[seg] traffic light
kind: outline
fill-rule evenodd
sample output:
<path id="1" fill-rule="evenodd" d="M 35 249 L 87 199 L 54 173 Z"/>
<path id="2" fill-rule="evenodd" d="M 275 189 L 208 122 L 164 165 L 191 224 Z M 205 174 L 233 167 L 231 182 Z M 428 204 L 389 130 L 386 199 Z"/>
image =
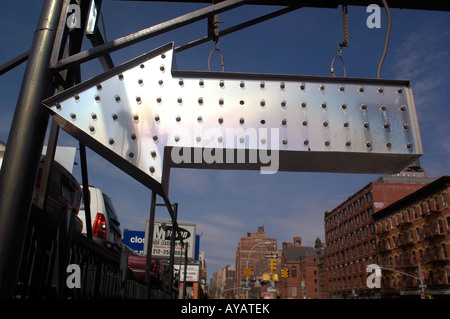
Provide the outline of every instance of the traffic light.
<path id="1" fill-rule="evenodd" d="M 276 266 L 277 260 L 275 259 L 270 259 L 270 272 L 274 272 L 276 270 Z"/>
<path id="2" fill-rule="evenodd" d="M 289 268 L 284 268 L 282 269 L 281 270 L 281 277 L 284 278 L 288 278 L 289 276 Z"/>

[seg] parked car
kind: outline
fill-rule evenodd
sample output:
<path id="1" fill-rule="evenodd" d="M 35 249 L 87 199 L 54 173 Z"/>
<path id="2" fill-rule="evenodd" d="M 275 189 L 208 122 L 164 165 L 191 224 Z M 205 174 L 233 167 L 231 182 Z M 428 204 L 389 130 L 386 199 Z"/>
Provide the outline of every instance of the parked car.
<path id="1" fill-rule="evenodd" d="M 132 278 L 139 280 L 145 280 L 146 260 L 146 256 L 140 255 L 136 253 L 132 250 L 126 246 L 125 246 L 128 250 L 128 268 L 131 272 Z M 156 258 L 152 258 L 151 262 L 150 273 L 150 281 L 153 286 L 157 286 L 160 281 L 160 261 Z"/>
<path id="2" fill-rule="evenodd" d="M 116 210 L 110 197 L 104 193 L 101 189 L 91 186 L 89 187 L 90 199 L 90 207 L 93 239 L 100 244 L 109 248 L 115 249 L 119 251 L 121 250 L 123 245 L 122 240 L 122 232 L 120 228 L 120 224 Z M 85 213 L 84 198 L 82 198 L 79 216 L 83 222 L 83 226 L 82 233 L 86 235 L 87 234 L 87 230 L 85 218 Z"/>
<path id="3" fill-rule="evenodd" d="M 78 218 L 82 195 L 81 187 L 75 177 L 57 161 L 53 161 L 51 172 L 49 178 L 44 210 L 56 218 L 59 219 L 61 213 L 66 210 L 70 209 L 74 211 L 76 215 L 75 216 L 74 230 L 81 233 L 82 221 Z M 41 158 L 32 201 L 33 205 L 37 205 L 40 189 L 42 184 L 44 161 L 45 163 L 45 154 Z"/>

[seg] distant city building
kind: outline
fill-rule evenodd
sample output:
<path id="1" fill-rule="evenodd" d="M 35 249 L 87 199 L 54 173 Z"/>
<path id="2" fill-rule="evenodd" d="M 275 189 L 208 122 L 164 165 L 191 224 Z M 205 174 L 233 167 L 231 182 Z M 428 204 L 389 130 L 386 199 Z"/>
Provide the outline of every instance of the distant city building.
<path id="1" fill-rule="evenodd" d="M 450 269 L 449 265 L 450 247 L 450 209 L 449 204 L 450 176 L 444 176 L 423 187 L 373 215 L 376 233 L 376 245 L 379 252 L 375 263 L 382 267 L 381 288 L 381 294 L 383 298 L 394 298 L 411 296 L 416 298 L 420 295 L 436 298 L 445 297 L 450 298 Z"/>
<path id="2" fill-rule="evenodd" d="M 213 273 L 213 276 L 210 285 L 209 294 L 210 298 L 218 299 L 221 298 L 233 299 L 240 294 L 240 290 L 236 289 L 236 283 L 235 279 L 236 275 L 236 270 L 234 266 L 228 265 L 227 266 L 221 267 L 218 271 Z"/>
<path id="3" fill-rule="evenodd" d="M 319 296 L 319 271 L 320 257 L 323 252 L 323 247 L 320 242 L 316 242 L 316 248 L 302 246 L 302 241 L 301 237 L 294 237 L 292 244 L 284 241 L 282 245 L 281 264 L 281 277 L 278 285 L 281 299 L 317 299 Z"/>
<path id="4" fill-rule="evenodd" d="M 326 249 L 323 267 L 325 271 L 321 280 L 324 284 L 320 289 L 327 292 L 328 298 L 381 298 L 380 289 L 369 289 L 366 285 L 366 266 L 375 262 L 377 257 L 377 249 L 375 231 L 372 217 L 380 210 L 423 187 L 434 179 L 427 178 L 424 172 L 418 166 L 410 166 L 399 174 L 384 176 L 362 188 L 330 212 L 325 212 L 324 220 Z M 325 298 L 326 293 L 320 295 Z"/>
<path id="5" fill-rule="evenodd" d="M 270 261 L 272 258 L 266 256 L 273 254 L 279 256 L 279 252 L 277 250 L 277 239 L 273 237 L 266 237 L 264 230 L 264 226 L 259 226 L 257 232 L 251 232 L 247 233 L 247 237 L 241 237 L 236 250 L 236 287 L 244 287 L 248 276 L 244 276 L 244 269 L 248 267 L 251 271 L 251 276 L 248 277 L 249 283 L 249 287 L 255 288 L 250 291 L 249 296 L 252 298 L 259 298 L 261 293 L 264 289 L 259 286 L 259 278 L 265 273 L 270 273 Z M 278 264 L 280 258 L 276 258 Z M 242 288 L 241 292 L 245 295 Z"/>

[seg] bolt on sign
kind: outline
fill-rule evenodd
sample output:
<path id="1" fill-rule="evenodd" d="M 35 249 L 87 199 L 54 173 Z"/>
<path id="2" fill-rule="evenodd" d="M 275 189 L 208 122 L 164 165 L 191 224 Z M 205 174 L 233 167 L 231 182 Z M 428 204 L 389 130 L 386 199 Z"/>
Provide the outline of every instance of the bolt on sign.
<path id="1" fill-rule="evenodd" d="M 397 80 L 326 77 L 193 71 L 176 71 L 173 42 L 163 46 L 60 93 L 43 102 L 59 125 L 66 131 L 142 183 L 160 194 L 166 194 L 170 167 L 221 169 L 255 169 L 267 174 L 283 171 L 362 173 L 396 173 L 422 155 L 422 146 L 412 91 L 409 81 Z"/>

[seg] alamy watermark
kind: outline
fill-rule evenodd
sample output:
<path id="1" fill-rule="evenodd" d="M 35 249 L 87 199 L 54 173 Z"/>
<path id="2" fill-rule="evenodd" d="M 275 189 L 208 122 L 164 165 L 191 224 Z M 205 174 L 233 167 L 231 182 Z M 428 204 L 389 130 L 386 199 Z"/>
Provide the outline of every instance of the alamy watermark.
<path id="1" fill-rule="evenodd" d="M 75 264 L 69 264 L 66 269 L 66 271 L 68 274 L 66 281 L 66 285 L 69 289 L 80 288 L 81 288 L 81 270 L 79 265 Z"/>
<path id="2" fill-rule="evenodd" d="M 202 147 L 174 147 L 171 151 L 171 160 L 176 164 L 256 164 L 260 164 L 260 174 L 272 174 L 277 172 L 279 168 L 279 128 L 248 128 L 244 130 L 243 128 L 226 128 L 225 133 L 219 128 L 209 128 L 203 131 L 202 128 L 197 127 L 193 129 L 194 137 L 191 130 L 185 129 L 182 133 L 178 132 L 172 137 L 178 142 L 181 138 L 187 141 L 191 141 L 191 145 L 202 145 Z M 283 139 L 282 144 L 287 144 L 287 140 Z"/>
<path id="3" fill-rule="evenodd" d="M 79 5 L 75 4 L 70 4 L 67 8 L 66 14 L 68 14 L 68 16 L 66 19 L 66 24 L 69 29 L 80 28 L 81 28 L 81 9 Z"/>
<path id="4" fill-rule="evenodd" d="M 375 264 L 369 264 L 366 270 L 369 275 L 367 276 L 366 283 L 367 287 L 371 289 L 374 288 L 381 288 L 381 268 L 379 265 Z"/>
<path id="5" fill-rule="evenodd" d="M 380 6 L 376 4 L 371 4 L 367 6 L 366 12 L 371 14 L 366 18 L 366 23 L 367 27 L 371 29 L 376 28 L 381 28 L 381 19 Z"/>

